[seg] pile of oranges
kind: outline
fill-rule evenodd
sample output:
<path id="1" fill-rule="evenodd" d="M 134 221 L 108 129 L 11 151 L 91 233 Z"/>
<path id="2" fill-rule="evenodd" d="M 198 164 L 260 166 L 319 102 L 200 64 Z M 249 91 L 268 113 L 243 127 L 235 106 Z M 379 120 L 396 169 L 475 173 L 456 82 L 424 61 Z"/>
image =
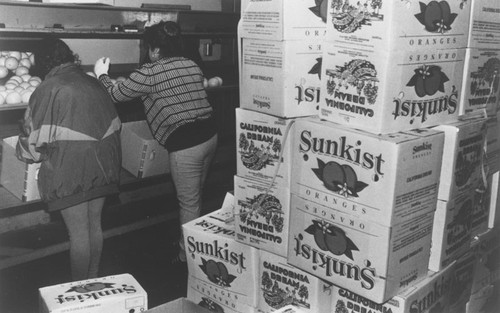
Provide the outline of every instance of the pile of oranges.
<path id="1" fill-rule="evenodd" d="M 41 78 L 30 75 L 30 68 L 35 63 L 34 54 L 30 52 L 12 51 L 0 51 L 0 105 L 7 104 L 11 104 L 28 103 L 32 93 L 41 82 Z"/>

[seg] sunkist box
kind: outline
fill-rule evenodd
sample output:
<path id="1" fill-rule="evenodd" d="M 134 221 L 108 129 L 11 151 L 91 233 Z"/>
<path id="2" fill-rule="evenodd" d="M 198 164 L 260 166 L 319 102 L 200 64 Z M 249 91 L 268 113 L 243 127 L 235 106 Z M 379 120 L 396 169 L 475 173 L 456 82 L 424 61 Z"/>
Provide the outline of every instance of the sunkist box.
<path id="1" fill-rule="evenodd" d="M 288 254 L 287 259 L 288 263 L 340 287 L 346 288 L 380 304 L 389 299 L 405 288 L 424 278 L 427 274 L 434 212 L 426 212 L 420 215 L 413 216 L 411 220 L 404 221 L 391 227 L 380 225 L 370 218 L 360 218 L 333 208 L 320 205 L 293 195 L 291 201 L 291 219 Z"/>
<path id="2" fill-rule="evenodd" d="M 496 115 L 498 103 L 500 100 L 500 44 L 496 50 L 491 48 L 467 48 L 466 51 L 461 97 L 459 114 L 465 114 L 477 110 L 486 109 L 489 117 Z"/>
<path id="3" fill-rule="evenodd" d="M 438 200 L 433 224 L 431 253 L 429 261 L 429 269 L 432 271 L 439 271 L 450 264 L 469 251 L 470 246 L 472 239 L 472 218 L 475 190 L 470 190 L 469 192 L 460 194 L 460 196 L 447 201 Z"/>
<path id="4" fill-rule="evenodd" d="M 241 0 L 241 18 L 238 28 L 238 35 L 244 38 L 250 38 L 272 40 L 300 40 L 314 38 L 323 38 L 326 32 L 327 0 L 269 0 L 265 1 L 247 0 Z"/>
<path id="5" fill-rule="evenodd" d="M 293 166 L 291 192 L 306 199 L 332 208 L 388 227 L 435 210 L 443 149 L 444 133 L 429 129 L 421 129 L 404 133 L 397 133 L 386 135 L 376 135 L 343 127 L 334 123 L 309 119 L 303 119 L 295 121 L 292 144 Z"/>
<path id="6" fill-rule="evenodd" d="M 31 201 L 40 199 L 40 196 L 38 188 L 38 172 L 40 167 L 40 163 L 29 164 L 19 160 L 16 156 L 16 147 L 18 140 L 18 136 L 11 136 L 13 137 L 4 138 L 2 142 L 2 157 L 0 177 L 0 181 L 1 185 L 19 199 L 23 201 Z"/>
<path id="7" fill-rule="evenodd" d="M 254 247 L 268 251 L 286 258 L 288 244 L 290 188 L 283 188 L 276 184 L 271 187 L 270 183 L 234 176 L 234 195 L 236 240 Z"/>
<path id="8" fill-rule="evenodd" d="M 334 287 L 332 301 L 332 308 L 331 312 L 363 312 L 400 313 L 432 313 L 436 312 L 445 313 L 465 313 L 465 307 L 470 295 L 472 278 L 475 260 L 473 255 L 469 255 L 468 257 L 456 262 L 439 272 L 429 272 L 424 279 L 408 288 L 384 303 L 377 303 L 370 300 L 347 289 Z"/>
<path id="9" fill-rule="evenodd" d="M 471 3 L 471 16 L 469 26 L 469 38 L 467 47 L 476 48 L 491 48 L 500 49 L 500 25 L 498 22 L 500 19 L 500 2 L 497 0 L 473 0 Z"/>
<path id="10" fill-rule="evenodd" d="M 328 0 L 327 31 L 326 40 L 334 42 L 337 46 L 356 45 L 368 50 L 388 51 L 401 50 L 411 51 L 424 49 L 432 51 L 451 48 L 465 48 L 467 44 L 470 15 L 470 1 L 457 0 L 437 1 L 432 0 L 412 1 L 348 1 Z"/>
<path id="11" fill-rule="evenodd" d="M 363 45 L 347 46 L 324 42 L 323 47 L 321 93 L 319 116 L 324 119 L 374 133 L 389 133 L 437 125 L 456 120 L 459 112 L 459 105 L 465 54 L 465 49 L 449 49 L 445 50 L 425 49 L 396 49 L 388 51 L 366 49 Z"/>
<path id="12" fill-rule="evenodd" d="M 332 285 L 317 277 L 288 264 L 286 258 L 261 250 L 259 262 L 259 278 L 260 284 L 258 290 L 258 303 L 257 307 L 259 312 L 270 313 L 287 305 L 292 305 L 299 308 L 304 312 L 313 313 L 329 312 L 329 304 L 331 300 L 331 286 Z"/>
<path id="13" fill-rule="evenodd" d="M 165 174 L 170 171 L 168 153 L 169 152 L 153 138 L 151 131 L 146 121 L 136 121 L 134 122 L 122 123 L 121 138 L 122 160 L 122 167 L 138 178 L 142 178 L 155 175 Z"/>
<path id="14" fill-rule="evenodd" d="M 291 157 L 290 150 L 290 142 L 284 142 L 292 140 L 290 135 L 292 122 L 296 119 L 285 119 L 254 111 L 236 108 L 236 147 L 237 151 L 236 156 L 237 172 L 237 176 L 270 182 L 275 178 L 275 182 L 286 188 L 290 183 Z"/>
<path id="15" fill-rule="evenodd" d="M 200 307 L 208 309 L 210 312 L 229 313 L 254 313 L 258 311 L 253 307 L 238 300 L 240 295 L 230 292 L 226 292 L 204 281 L 197 279 L 193 276 L 189 276 L 187 286 L 187 299 Z M 179 311 L 170 311 L 176 313 Z"/>
<path id="16" fill-rule="evenodd" d="M 223 298 L 227 298 L 255 308 L 257 301 L 256 289 L 258 285 L 258 249 L 236 241 L 234 222 L 228 222 L 233 216 L 233 212 L 222 208 L 213 212 L 182 225 L 183 230 L 189 275 L 195 280 L 193 284 L 208 286 L 203 289 L 208 293 L 216 293 Z"/>
<path id="17" fill-rule="evenodd" d="M 442 157 L 442 167 L 439 187 L 438 198 L 443 201 L 450 201 L 464 193 L 469 193 L 484 184 L 486 179 L 484 166 L 486 166 L 484 155 L 487 134 L 486 121 L 484 117 L 479 116 L 464 119 L 452 123 L 444 124 L 434 127 L 434 129 L 442 131 L 445 135 L 444 146 Z"/>
<path id="18" fill-rule="evenodd" d="M 322 40 L 277 41 L 242 38 L 242 53 L 240 61 L 240 83 L 243 88 L 240 89 L 240 107 L 286 118 L 302 116 L 317 115 L 320 98 L 320 84 L 322 49 Z"/>
<path id="19" fill-rule="evenodd" d="M 135 279 L 131 274 L 121 274 L 117 275 L 104 277 L 60 284 L 39 289 L 40 301 L 40 312 L 64 312 L 77 311 L 89 313 L 96 313 L 100 312 L 113 313 L 120 313 L 141 312 L 147 310 L 148 304 L 147 293 Z"/>

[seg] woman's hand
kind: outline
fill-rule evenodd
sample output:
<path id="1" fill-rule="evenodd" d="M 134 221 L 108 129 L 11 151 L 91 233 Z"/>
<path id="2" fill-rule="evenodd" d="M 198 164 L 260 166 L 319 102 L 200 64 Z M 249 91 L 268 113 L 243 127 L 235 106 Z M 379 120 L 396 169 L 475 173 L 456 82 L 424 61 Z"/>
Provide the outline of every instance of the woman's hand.
<path id="1" fill-rule="evenodd" d="M 107 75 L 109 70 L 110 60 L 108 57 L 100 57 L 96 62 L 94 68 L 94 72 L 97 78 L 98 78 L 102 75 L 105 74 Z"/>

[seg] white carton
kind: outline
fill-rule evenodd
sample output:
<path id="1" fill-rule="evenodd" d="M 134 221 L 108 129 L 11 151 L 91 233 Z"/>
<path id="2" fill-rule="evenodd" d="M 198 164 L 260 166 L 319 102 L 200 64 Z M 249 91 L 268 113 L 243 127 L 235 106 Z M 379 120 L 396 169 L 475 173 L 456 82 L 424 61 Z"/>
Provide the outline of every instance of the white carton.
<path id="1" fill-rule="evenodd" d="M 243 38 L 242 43 L 242 52 L 240 64 L 241 77 L 240 84 L 240 107 L 265 113 L 285 118 L 304 116 L 317 115 L 320 98 L 320 84 L 322 49 L 322 41 L 318 40 L 298 41 L 279 41 L 248 39 Z"/>
<path id="2" fill-rule="evenodd" d="M 256 180 L 242 178 L 235 175 L 234 180 L 235 216 L 236 240 L 254 247 L 268 251 L 286 258 L 287 253 L 288 241 L 290 192 L 289 188 L 283 188 L 275 184 L 272 188 L 269 183 Z"/>
<path id="3" fill-rule="evenodd" d="M 456 120 L 458 116 L 465 53 L 465 49 L 429 50 L 414 50 L 370 51 L 361 46 L 346 47 L 330 43 L 323 43 L 323 52 L 321 90 L 321 99 L 319 109 L 319 116 L 324 119 L 374 133 L 389 133 L 437 125 Z"/>
<path id="4" fill-rule="evenodd" d="M 472 239 L 472 216 L 475 190 L 466 193 L 462 193 L 459 197 L 449 201 L 444 201 L 438 200 L 434 219 L 432 237 L 432 245 L 429 263 L 429 270 L 433 271 L 437 271 L 441 270 L 463 255 L 469 250 Z"/>
<path id="5" fill-rule="evenodd" d="M 292 144 L 293 166 L 291 192 L 306 199 L 358 217 L 364 218 L 388 227 L 411 219 L 415 216 L 434 211 L 436 205 L 438 184 L 440 173 L 444 133 L 429 129 L 421 129 L 404 133 L 396 133 L 388 135 L 376 135 L 347 128 L 330 122 L 305 119 L 295 122 Z"/>
<path id="6" fill-rule="evenodd" d="M 259 273 L 260 284 L 258 292 L 259 296 L 258 308 L 259 312 L 270 313 L 287 305 L 292 305 L 301 309 L 301 312 L 307 313 L 328 312 L 331 299 L 331 285 L 322 280 L 287 263 L 286 258 L 261 250 Z"/>
<path id="7" fill-rule="evenodd" d="M 251 38 L 271 40 L 301 40 L 311 38 L 323 38 L 326 33 L 326 24 L 327 4 L 327 0 L 269 0 L 265 1 L 247 0 L 241 0 L 241 18 L 238 29 L 238 35 L 244 38 Z"/>
<path id="8" fill-rule="evenodd" d="M 257 312 L 255 308 L 249 305 L 239 301 L 239 294 L 230 292 L 225 292 L 219 288 L 196 278 L 192 276 L 188 276 L 187 299 L 196 304 L 200 307 L 208 309 L 210 312 L 231 313 L 252 313 Z M 178 311 L 170 311 L 173 313 L 178 313 Z M 191 311 L 187 312 L 191 313 Z"/>
<path id="9" fill-rule="evenodd" d="M 65 312 L 76 311 L 90 313 L 120 313 L 141 312 L 147 310 L 148 303 L 147 298 L 147 293 L 134 278 L 129 274 L 116 275 L 61 284 L 48 287 L 39 288 L 40 302 L 40 313 L 51 312 Z"/>
<path id="10" fill-rule="evenodd" d="M 226 223 L 232 212 L 220 209 L 182 225 L 187 257 L 188 272 L 195 280 L 195 284 L 203 284 L 207 286 L 205 290 L 218 293 L 221 297 L 232 296 L 234 300 L 252 307 L 257 305 L 258 267 L 258 249 L 236 241 L 234 223 Z"/>
<path id="11" fill-rule="evenodd" d="M 469 27 L 469 38 L 467 47 L 480 48 L 500 48 L 500 2 L 497 0 L 471 0 L 471 15 Z"/>
<path id="12" fill-rule="evenodd" d="M 500 243 L 499 239 L 500 233 L 500 229 L 491 229 L 478 236 L 473 239 L 471 245 L 471 249 L 478 259 L 476 264 L 471 293 L 478 293 L 481 289 L 493 284 L 500 282 L 500 264 L 498 261 L 498 257 L 500 254 Z"/>
<path id="13" fill-rule="evenodd" d="M 350 290 L 374 302 L 381 303 L 389 299 L 402 290 L 422 279 L 426 276 L 431 243 L 432 226 L 434 213 L 428 212 L 388 228 L 376 223 L 371 218 L 359 218 L 341 211 L 314 203 L 292 195 L 291 204 L 291 219 L 288 255 L 287 260 L 290 264 L 336 285 Z"/>
<path id="14" fill-rule="evenodd" d="M 254 111 L 236 108 L 236 152 L 237 175 L 241 177 L 271 182 L 276 173 L 275 182 L 281 186 L 287 188 L 290 184 L 291 158 L 290 149 L 291 145 L 289 141 L 293 138 L 289 135 L 293 119 L 285 119 Z"/>
<path id="15" fill-rule="evenodd" d="M 474 258 L 468 258 L 460 262 L 456 262 L 440 272 L 429 272 L 424 279 L 409 287 L 384 303 L 377 303 L 370 300 L 349 290 L 342 288 L 334 287 L 332 300 L 332 308 L 331 312 L 350 312 L 411 313 L 432 313 L 436 312 L 445 313 L 456 313 L 461 312 L 465 313 L 465 305 L 470 295 L 470 281 L 472 277 L 474 262 Z"/>
<path id="16" fill-rule="evenodd" d="M 327 32 L 326 40 L 334 42 L 338 46 L 354 45 L 381 51 L 430 49 L 437 50 L 451 48 L 465 48 L 467 44 L 470 15 L 470 1 L 457 0 L 437 1 L 424 0 L 420 1 L 409 0 L 395 1 L 365 0 L 366 1 L 328 0 Z"/>
<path id="17" fill-rule="evenodd" d="M 122 123 L 121 138 L 122 160 L 122 167 L 138 178 L 142 178 L 155 175 L 165 174 L 170 172 L 168 151 L 154 139 L 148 126 L 146 121 L 135 121 L 135 122 Z"/>
<path id="18" fill-rule="evenodd" d="M 41 163 L 35 163 L 29 164 L 19 160 L 16 156 L 16 147 L 18 140 L 18 135 L 2 139 L 2 157 L 0 177 L 0 182 L 3 187 L 19 199 L 23 201 L 31 201 L 40 199 L 40 196 L 38 186 L 38 173 Z"/>
<path id="19" fill-rule="evenodd" d="M 484 151 L 486 146 L 486 119 L 482 117 L 466 119 L 433 127 L 437 130 L 443 131 L 445 135 L 444 146 L 442 157 L 442 167 L 439 187 L 438 198 L 443 201 L 451 201 L 465 193 L 476 190 L 476 188 L 483 187 L 486 180 Z"/>
<path id="20" fill-rule="evenodd" d="M 495 115 L 497 110 L 497 106 L 500 99 L 500 44 L 497 49 L 487 48 L 480 49 L 474 48 L 467 48 L 464 67 L 462 90 L 461 94 L 459 114 L 465 114 L 477 110 L 486 109 L 489 116 Z"/>

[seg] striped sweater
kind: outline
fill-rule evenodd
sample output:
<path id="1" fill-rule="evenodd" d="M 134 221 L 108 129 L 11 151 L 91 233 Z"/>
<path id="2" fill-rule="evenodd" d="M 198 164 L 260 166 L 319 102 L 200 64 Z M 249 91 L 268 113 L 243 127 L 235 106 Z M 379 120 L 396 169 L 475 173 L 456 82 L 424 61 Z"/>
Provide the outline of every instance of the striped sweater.
<path id="1" fill-rule="evenodd" d="M 152 63 L 147 63 L 137 69 L 125 80 L 114 85 L 108 75 L 102 75 L 98 78 L 104 85 L 114 102 L 123 102 L 139 97 L 143 102 L 146 118 L 155 139 L 170 151 L 177 150 L 198 144 L 208 139 L 215 134 L 215 125 L 211 123 L 206 123 L 212 115 L 213 110 L 208 100 L 203 84 L 203 74 L 200 68 L 192 61 L 183 57 L 173 57 L 162 59 Z M 191 134 L 191 139 L 184 136 L 171 136 L 178 130 Z M 189 143 L 180 143 L 180 137 L 184 137 Z M 201 142 L 197 142 L 200 135 L 204 137 Z"/>

